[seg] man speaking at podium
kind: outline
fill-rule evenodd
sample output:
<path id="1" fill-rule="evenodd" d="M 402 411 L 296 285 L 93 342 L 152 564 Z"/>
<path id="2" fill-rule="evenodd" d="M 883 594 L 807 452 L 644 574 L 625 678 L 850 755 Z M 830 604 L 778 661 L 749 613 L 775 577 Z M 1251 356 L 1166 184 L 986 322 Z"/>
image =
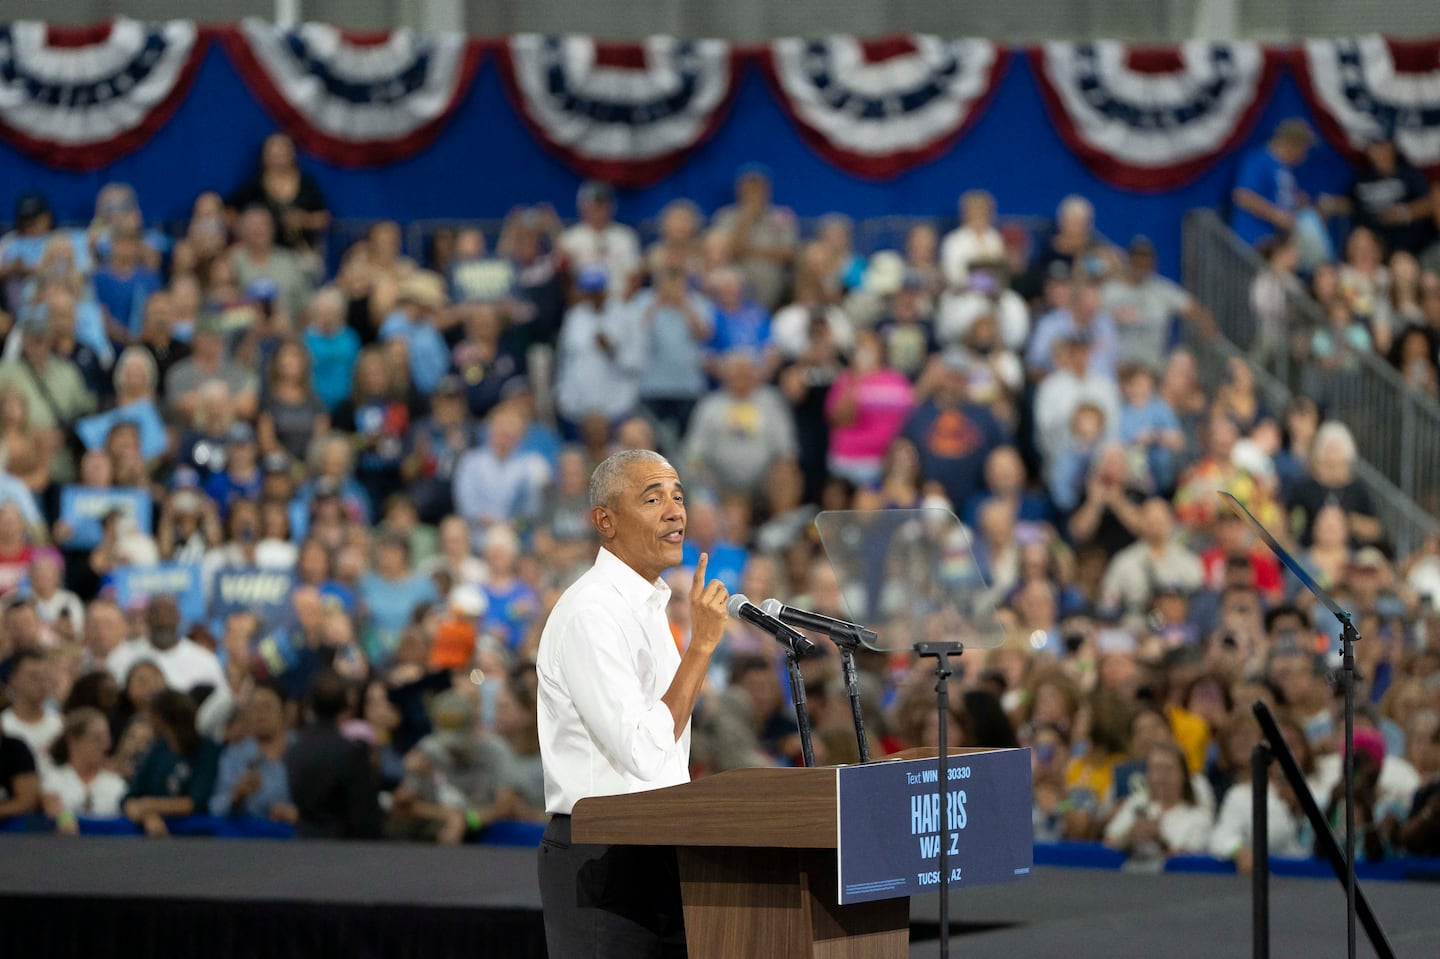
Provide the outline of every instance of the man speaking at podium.
<path id="1" fill-rule="evenodd" d="M 683 656 L 676 648 L 665 614 L 670 592 L 660 575 L 681 562 L 686 516 L 683 491 L 677 472 L 661 455 L 644 449 L 616 452 L 597 467 L 590 480 L 591 519 L 603 542 L 594 565 L 561 596 L 544 627 L 538 652 L 538 723 L 549 821 L 539 852 L 539 879 L 549 955 L 555 959 L 663 959 L 687 955 L 674 851 L 661 848 L 571 844 L 570 812 L 585 797 L 637 792 L 689 782 L 690 717 L 727 620 L 727 589 L 717 580 L 704 584 L 707 556 L 700 555 L 691 592 L 692 636 Z"/>

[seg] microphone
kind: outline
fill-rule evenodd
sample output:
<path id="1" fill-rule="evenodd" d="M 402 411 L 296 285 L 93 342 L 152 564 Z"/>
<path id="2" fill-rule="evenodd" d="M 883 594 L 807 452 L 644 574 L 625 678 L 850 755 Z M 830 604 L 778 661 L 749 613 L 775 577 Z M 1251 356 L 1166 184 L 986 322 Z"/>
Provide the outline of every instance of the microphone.
<path id="1" fill-rule="evenodd" d="M 726 608 L 729 614 L 769 634 L 796 657 L 802 657 L 815 651 L 818 647 L 799 632 L 752 604 L 744 594 L 733 594 L 728 601 Z"/>
<path id="2" fill-rule="evenodd" d="M 766 614 L 790 626 L 810 630 L 827 635 L 838 645 L 875 645 L 878 640 L 877 634 L 864 626 L 785 605 L 775 598 L 770 598 L 761 603 L 761 610 Z"/>

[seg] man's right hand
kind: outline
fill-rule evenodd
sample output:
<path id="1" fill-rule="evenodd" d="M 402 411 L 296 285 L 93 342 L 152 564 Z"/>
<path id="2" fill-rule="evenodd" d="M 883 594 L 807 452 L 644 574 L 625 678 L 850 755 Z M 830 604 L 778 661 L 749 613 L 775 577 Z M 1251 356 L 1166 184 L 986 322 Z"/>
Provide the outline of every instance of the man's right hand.
<path id="1" fill-rule="evenodd" d="M 706 585 L 705 577 L 708 561 L 708 553 L 702 553 L 697 564 L 690 593 L 692 631 L 691 642 L 709 654 L 717 648 L 728 620 L 726 606 L 729 596 L 728 589 L 718 580 L 712 580 Z"/>

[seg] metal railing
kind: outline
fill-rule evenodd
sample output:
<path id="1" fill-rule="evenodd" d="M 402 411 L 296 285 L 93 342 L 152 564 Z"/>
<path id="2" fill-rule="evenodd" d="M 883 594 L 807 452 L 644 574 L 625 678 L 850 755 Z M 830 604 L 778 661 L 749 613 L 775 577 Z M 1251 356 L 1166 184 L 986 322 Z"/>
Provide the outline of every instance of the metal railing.
<path id="1" fill-rule="evenodd" d="M 910 230 L 917 226 L 932 226 L 942 237 L 958 224 L 955 216 L 928 216 L 895 214 L 851 220 L 853 248 L 866 256 L 883 249 L 902 250 Z M 504 221 L 492 218 L 432 218 L 408 221 L 404 228 L 404 247 L 406 254 L 422 262 L 429 257 L 435 235 L 443 230 L 479 229 L 492 249 L 499 238 Z M 332 244 L 343 250 L 356 240 L 361 239 L 374 221 L 337 221 L 331 229 Z M 1026 216 L 1007 216 L 999 219 L 1002 226 L 1015 225 L 1027 230 L 1037 241 L 1051 228 L 1052 221 L 1044 217 Z M 827 217 L 797 217 L 797 230 L 802 239 L 813 238 Z M 651 217 L 632 224 L 645 245 L 658 237 L 658 218 Z"/>
<path id="2" fill-rule="evenodd" d="M 1315 398 L 1326 417 L 1344 422 L 1354 434 L 1361 459 L 1355 474 L 1372 489 L 1386 532 L 1399 550 L 1409 551 L 1438 526 L 1435 515 L 1440 506 L 1440 403 L 1411 389 L 1388 363 L 1372 352 L 1341 348 L 1337 366 L 1325 369 L 1310 361 L 1309 345 L 1315 333 L 1330 324 L 1320 307 L 1300 286 L 1278 283 L 1258 254 L 1236 236 L 1212 210 L 1198 210 L 1188 214 L 1183 227 L 1183 284 L 1213 312 L 1222 340 L 1194 342 L 1198 356 L 1213 373 L 1231 356 L 1243 357 L 1255 372 L 1257 384 L 1279 408 L 1297 394 Z M 1256 310 L 1257 298 L 1270 304 L 1267 310 Z"/>

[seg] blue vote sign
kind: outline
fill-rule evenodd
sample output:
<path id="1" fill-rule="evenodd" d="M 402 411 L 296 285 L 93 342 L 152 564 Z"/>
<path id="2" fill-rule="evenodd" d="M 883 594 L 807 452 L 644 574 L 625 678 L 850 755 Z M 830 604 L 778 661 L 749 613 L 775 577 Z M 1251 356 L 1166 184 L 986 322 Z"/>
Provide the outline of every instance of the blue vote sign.
<path id="1" fill-rule="evenodd" d="M 939 859 L 942 842 L 946 845 L 951 886 L 957 888 L 1011 881 L 1028 876 L 1033 866 L 1031 766 L 1029 749 L 1003 749 L 950 756 L 942 805 L 936 759 L 883 762 L 841 768 L 838 772 L 839 815 L 838 884 L 841 905 L 908 896 L 936 890 L 940 883 Z"/>

